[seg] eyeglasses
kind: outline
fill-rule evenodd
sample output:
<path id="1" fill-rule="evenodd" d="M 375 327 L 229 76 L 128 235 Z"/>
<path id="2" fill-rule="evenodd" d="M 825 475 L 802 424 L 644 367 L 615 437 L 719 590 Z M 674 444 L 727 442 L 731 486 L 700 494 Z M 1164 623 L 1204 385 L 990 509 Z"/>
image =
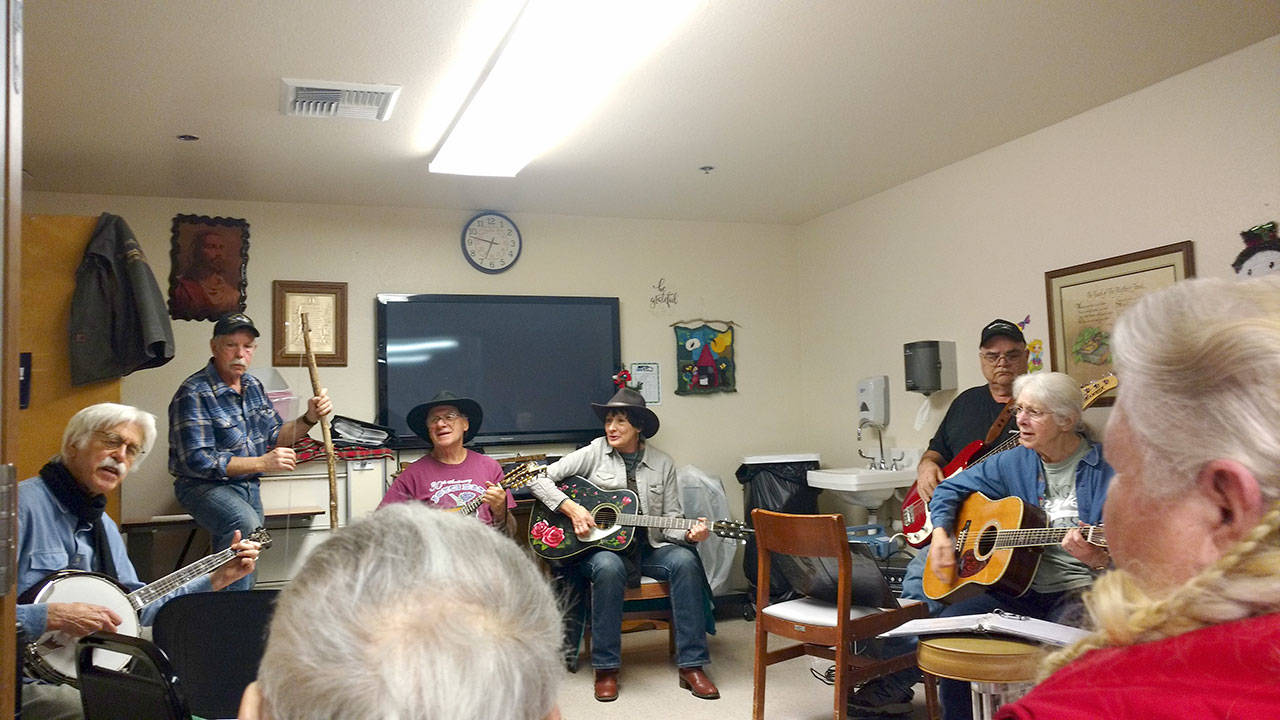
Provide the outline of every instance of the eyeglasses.
<path id="1" fill-rule="evenodd" d="M 1022 416 L 1025 416 L 1032 420 L 1038 420 L 1042 417 L 1048 414 L 1048 411 L 1020 405 L 1015 407 L 1015 414 Z"/>
<path id="2" fill-rule="evenodd" d="M 457 420 L 461 415 L 459 412 L 451 411 L 430 416 L 427 420 L 427 424 L 431 425 L 441 421 L 451 423 Z"/>
<path id="3" fill-rule="evenodd" d="M 1013 364 L 1023 357 L 1025 350 L 1011 350 L 1003 353 L 991 352 L 980 352 L 979 355 L 982 360 L 990 364 L 997 365 L 1002 358 L 1009 364 Z"/>
<path id="4" fill-rule="evenodd" d="M 140 445 L 129 442 L 119 435 L 113 432 L 103 431 L 94 431 L 94 434 L 98 437 L 105 448 L 113 452 L 122 447 L 125 447 L 125 453 L 130 461 L 134 461 L 144 453 Z"/>

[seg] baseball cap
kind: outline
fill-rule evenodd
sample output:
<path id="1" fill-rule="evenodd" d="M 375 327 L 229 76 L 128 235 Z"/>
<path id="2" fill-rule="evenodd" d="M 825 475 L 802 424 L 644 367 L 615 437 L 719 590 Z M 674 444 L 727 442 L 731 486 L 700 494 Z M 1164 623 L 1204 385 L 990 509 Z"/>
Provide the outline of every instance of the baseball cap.
<path id="1" fill-rule="evenodd" d="M 250 332 L 256 337 L 260 336 L 259 332 L 256 328 L 252 320 L 244 313 L 236 312 L 224 316 L 217 321 L 214 327 L 213 336 L 216 337 L 224 335 L 228 335 L 242 329 Z"/>
<path id="2" fill-rule="evenodd" d="M 1023 344 L 1026 343 L 1024 335 L 1017 325 L 1007 320 L 1001 319 L 995 319 L 983 328 L 981 334 L 980 347 L 985 346 L 990 339 L 995 336 L 1004 336 Z"/>

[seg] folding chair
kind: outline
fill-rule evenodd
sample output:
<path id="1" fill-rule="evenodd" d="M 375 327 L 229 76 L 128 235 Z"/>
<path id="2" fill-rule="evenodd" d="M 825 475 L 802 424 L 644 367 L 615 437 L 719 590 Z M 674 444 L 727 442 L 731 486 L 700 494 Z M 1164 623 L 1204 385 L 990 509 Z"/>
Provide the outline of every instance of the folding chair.
<path id="1" fill-rule="evenodd" d="M 847 716 L 847 699 L 850 688 L 875 678 L 916 666 L 916 656 L 912 652 L 885 659 L 876 659 L 852 653 L 854 640 L 868 640 L 911 619 L 928 616 L 924 603 L 911 603 L 901 607 L 883 608 L 853 606 L 853 563 L 843 518 L 840 514 L 796 515 L 753 509 L 752 518 L 758 550 L 757 569 L 757 610 L 754 667 L 753 720 L 764 718 L 766 670 L 768 665 L 806 655 L 824 658 L 835 662 L 834 718 L 844 720 Z M 834 558 L 839 568 L 835 603 L 808 596 L 770 604 L 771 567 L 774 554 L 814 558 Z M 767 649 L 769 634 L 801 642 L 771 650 Z"/>
<path id="2" fill-rule="evenodd" d="M 80 639 L 77 644 L 77 672 L 85 720 L 134 720 L 141 717 L 150 720 L 189 720 L 191 716 L 179 687 L 179 682 L 165 654 L 151 642 L 140 638 L 108 632 L 95 632 Z M 95 664 L 94 657 L 101 650 L 128 655 L 131 660 L 120 671 Z"/>

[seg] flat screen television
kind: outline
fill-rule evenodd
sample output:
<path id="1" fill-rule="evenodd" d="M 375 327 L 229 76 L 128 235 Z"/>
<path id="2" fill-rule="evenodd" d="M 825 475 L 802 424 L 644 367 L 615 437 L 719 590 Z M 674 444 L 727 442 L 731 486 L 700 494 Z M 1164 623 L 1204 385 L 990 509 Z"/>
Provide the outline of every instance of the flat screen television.
<path id="1" fill-rule="evenodd" d="M 584 442 L 602 434 L 602 424 L 589 405 L 604 402 L 615 392 L 612 377 L 621 366 L 618 298 L 614 297 L 568 297 L 422 294 L 418 295 L 378 294 L 376 301 L 378 401 L 378 423 L 394 429 L 393 446 L 403 448 L 426 447 L 426 443 L 409 429 L 405 418 L 412 408 L 444 390 L 478 401 L 484 412 L 482 426 L 470 445 Z"/>

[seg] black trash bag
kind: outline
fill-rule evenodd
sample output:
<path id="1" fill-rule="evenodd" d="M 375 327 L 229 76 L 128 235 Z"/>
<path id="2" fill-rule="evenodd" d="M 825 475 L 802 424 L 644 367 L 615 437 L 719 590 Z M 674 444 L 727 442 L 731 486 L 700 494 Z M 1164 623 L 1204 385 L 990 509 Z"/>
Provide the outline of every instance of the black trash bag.
<path id="1" fill-rule="evenodd" d="M 747 524 L 751 525 L 751 511 L 756 508 L 794 514 L 818 514 L 817 500 L 820 490 L 807 485 L 807 471 L 819 468 L 818 460 L 789 462 L 742 464 L 737 469 L 734 476 L 743 484 L 744 514 Z M 757 584 L 757 547 L 753 537 L 748 537 L 744 554 L 743 569 L 754 595 Z M 775 564 L 770 573 L 770 602 L 793 596 L 791 585 Z"/>
<path id="2" fill-rule="evenodd" d="M 832 557 L 809 557 L 774 554 L 772 570 L 780 571 L 794 590 L 799 594 L 832 603 L 838 602 L 838 560 Z M 852 545 L 852 605 L 857 606 L 884 608 L 897 607 L 897 601 L 879 566 L 864 546 Z"/>

